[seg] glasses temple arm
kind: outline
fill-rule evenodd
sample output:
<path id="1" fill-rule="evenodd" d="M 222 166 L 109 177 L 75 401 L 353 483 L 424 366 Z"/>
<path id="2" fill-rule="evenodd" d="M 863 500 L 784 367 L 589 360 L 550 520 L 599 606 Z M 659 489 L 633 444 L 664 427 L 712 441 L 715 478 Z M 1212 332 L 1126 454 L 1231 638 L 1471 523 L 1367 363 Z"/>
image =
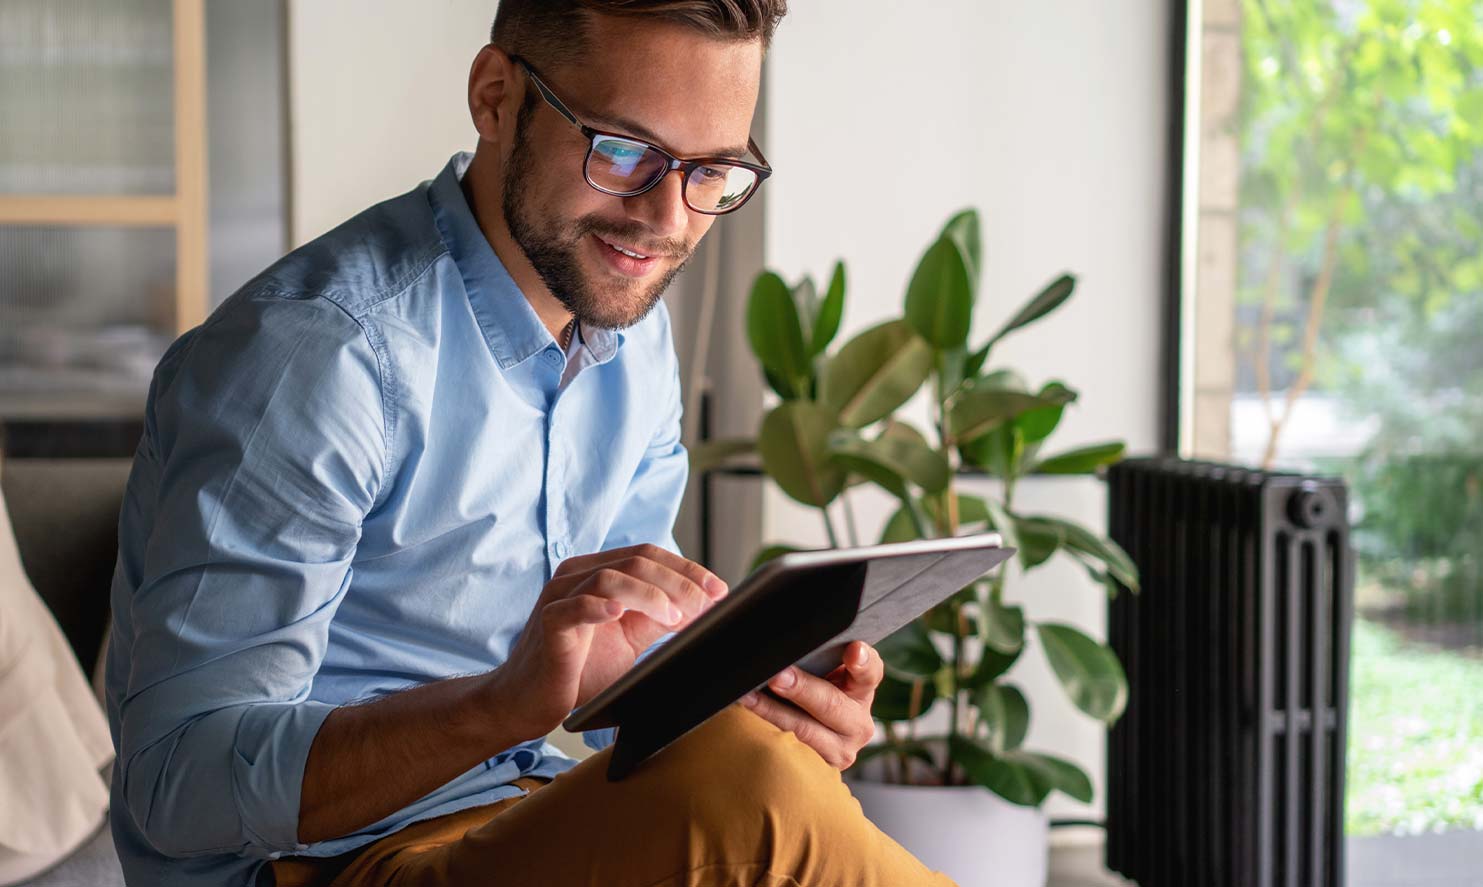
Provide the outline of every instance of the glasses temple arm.
<path id="1" fill-rule="evenodd" d="M 754 139 L 749 136 L 748 147 L 752 154 L 757 158 L 761 165 L 771 171 L 771 167 Z"/>
<path id="2" fill-rule="evenodd" d="M 576 117 L 544 83 L 528 64 L 518 57 L 514 59 L 526 73 L 544 100 L 555 110 L 573 125 L 583 129 L 583 125 Z"/>

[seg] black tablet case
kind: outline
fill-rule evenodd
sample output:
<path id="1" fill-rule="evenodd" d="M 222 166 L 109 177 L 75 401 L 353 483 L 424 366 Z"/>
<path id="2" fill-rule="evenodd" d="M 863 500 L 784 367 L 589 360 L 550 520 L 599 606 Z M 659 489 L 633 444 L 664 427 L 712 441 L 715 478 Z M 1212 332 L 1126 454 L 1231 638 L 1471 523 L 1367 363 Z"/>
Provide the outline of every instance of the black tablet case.
<path id="1" fill-rule="evenodd" d="M 681 652 L 610 706 L 599 720 L 580 725 L 580 730 L 619 726 L 607 774 L 609 781 L 621 780 L 654 754 L 792 663 L 821 676 L 839 665 L 844 647 L 856 638 L 874 644 L 1012 556 L 1015 549 L 991 548 L 942 553 L 904 555 L 867 562 L 816 566 L 789 574 L 737 602 L 735 612 L 710 632 L 705 643 Z M 949 556 L 956 562 L 945 569 L 942 581 L 901 589 Z M 775 632 L 778 625 L 791 626 L 786 636 Z"/>

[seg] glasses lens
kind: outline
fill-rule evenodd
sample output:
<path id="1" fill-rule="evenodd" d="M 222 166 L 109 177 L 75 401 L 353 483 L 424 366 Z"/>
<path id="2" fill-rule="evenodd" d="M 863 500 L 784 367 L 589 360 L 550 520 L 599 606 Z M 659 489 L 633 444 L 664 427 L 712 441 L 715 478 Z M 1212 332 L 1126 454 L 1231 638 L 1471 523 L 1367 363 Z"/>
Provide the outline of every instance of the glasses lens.
<path id="1" fill-rule="evenodd" d="M 757 185 L 758 177 L 754 171 L 745 167 L 721 163 L 698 166 L 691 171 L 686 184 L 685 196 L 688 204 L 697 211 L 708 213 L 722 213 L 739 206 Z"/>
<path id="2" fill-rule="evenodd" d="M 644 189 L 668 170 L 668 161 L 664 156 L 644 143 L 610 136 L 596 136 L 587 163 L 587 178 L 600 189 L 617 194 L 630 194 Z"/>

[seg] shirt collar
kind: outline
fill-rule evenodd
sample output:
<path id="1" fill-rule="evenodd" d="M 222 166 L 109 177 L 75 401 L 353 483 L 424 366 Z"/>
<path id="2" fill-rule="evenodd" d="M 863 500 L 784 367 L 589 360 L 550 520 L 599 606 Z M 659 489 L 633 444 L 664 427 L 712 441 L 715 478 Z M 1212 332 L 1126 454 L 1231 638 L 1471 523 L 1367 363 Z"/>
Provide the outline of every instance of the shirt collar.
<path id="1" fill-rule="evenodd" d="M 503 370 L 518 365 L 555 341 L 490 245 L 478 224 L 461 188 L 461 180 L 472 159 L 471 152 L 454 154 L 429 189 L 429 202 L 442 238 L 460 272 L 476 318 L 491 350 Z M 581 331 L 584 344 L 597 363 L 604 363 L 613 357 L 624 338 L 622 331 L 582 326 Z"/>

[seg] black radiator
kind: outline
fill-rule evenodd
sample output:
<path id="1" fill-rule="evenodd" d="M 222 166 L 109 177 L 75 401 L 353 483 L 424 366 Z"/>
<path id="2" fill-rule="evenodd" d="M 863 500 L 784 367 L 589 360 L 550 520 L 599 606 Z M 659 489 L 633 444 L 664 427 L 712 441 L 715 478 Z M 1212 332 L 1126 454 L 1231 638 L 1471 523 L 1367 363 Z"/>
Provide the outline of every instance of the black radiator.
<path id="1" fill-rule="evenodd" d="M 1126 668 L 1131 693 L 1126 713 L 1109 734 L 1106 865 L 1143 887 L 1343 887 L 1344 779 L 1349 647 L 1353 579 L 1346 516 L 1346 491 L 1342 481 L 1164 458 L 1125 460 L 1109 470 L 1109 525 L 1111 537 L 1127 549 L 1141 571 L 1141 594 L 1120 592 L 1110 605 L 1109 640 Z"/>

